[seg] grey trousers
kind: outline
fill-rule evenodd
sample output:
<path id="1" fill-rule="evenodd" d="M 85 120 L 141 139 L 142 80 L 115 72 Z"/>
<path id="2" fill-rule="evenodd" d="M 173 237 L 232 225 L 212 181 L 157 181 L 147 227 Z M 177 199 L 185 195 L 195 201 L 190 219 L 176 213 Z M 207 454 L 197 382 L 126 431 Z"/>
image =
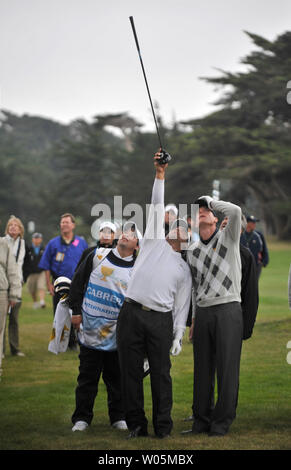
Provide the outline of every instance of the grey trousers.
<path id="1" fill-rule="evenodd" d="M 6 322 L 8 322 L 8 339 L 10 347 L 11 354 L 14 355 L 18 353 L 19 351 L 19 324 L 18 322 L 19 312 L 22 302 L 20 301 L 18 302 L 17 302 L 15 306 L 11 308 L 11 310 L 9 314 L 6 318 Z M 4 346 L 3 350 L 5 351 L 5 337 L 4 340 Z"/>
<path id="2" fill-rule="evenodd" d="M 2 354 L 3 350 L 4 334 L 5 329 L 6 319 L 8 308 L 8 296 L 7 291 L 0 291 L 0 375 L 1 377 L 2 367 Z"/>
<path id="3" fill-rule="evenodd" d="M 216 432 L 222 434 L 226 433 L 235 417 L 238 398 L 240 361 L 243 330 L 243 320 L 240 302 L 235 302 L 209 307 L 197 307 L 194 323 L 193 347 L 194 353 L 194 401 L 193 405 L 194 417 L 193 429 L 199 432 Z M 215 372 L 217 376 L 217 399 L 216 404 L 214 398 Z"/>

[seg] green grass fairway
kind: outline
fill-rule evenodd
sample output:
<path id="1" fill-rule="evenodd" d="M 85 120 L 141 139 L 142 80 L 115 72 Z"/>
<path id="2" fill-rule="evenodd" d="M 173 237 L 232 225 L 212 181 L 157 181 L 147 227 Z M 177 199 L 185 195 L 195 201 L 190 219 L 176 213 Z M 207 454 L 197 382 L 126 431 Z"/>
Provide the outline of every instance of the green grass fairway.
<path id="1" fill-rule="evenodd" d="M 287 344 L 291 339 L 291 312 L 288 305 L 287 281 L 291 257 L 291 244 L 281 244 L 271 243 L 270 248 L 270 265 L 263 271 L 260 282 L 260 306 L 256 324 L 252 338 L 243 343 L 239 399 L 236 418 L 228 435 L 222 438 L 210 438 L 206 435 L 186 437 L 180 435 L 181 431 L 192 426 L 182 420 L 191 414 L 193 379 L 193 366 L 192 347 L 187 338 L 188 330 L 184 338 L 182 354 L 172 358 L 172 372 L 174 403 L 172 413 L 174 426 L 171 438 L 161 441 L 154 437 L 151 421 L 151 401 L 149 376 L 144 381 L 146 410 L 149 421 L 149 437 L 126 441 L 127 432 L 111 429 L 108 421 L 105 385 L 101 379 L 95 406 L 93 423 L 86 432 L 72 432 L 71 416 L 74 409 L 74 394 L 78 370 L 78 353 L 69 351 L 57 356 L 47 351 L 52 324 L 51 298 L 47 295 L 47 308 L 34 311 L 25 286 L 20 318 L 20 346 L 26 357 L 12 357 L 7 346 L 3 366 L 3 373 L 0 385 L 0 450 L 158 450 L 268 450 L 282 450 L 291 449 L 291 365 L 287 361 Z"/>

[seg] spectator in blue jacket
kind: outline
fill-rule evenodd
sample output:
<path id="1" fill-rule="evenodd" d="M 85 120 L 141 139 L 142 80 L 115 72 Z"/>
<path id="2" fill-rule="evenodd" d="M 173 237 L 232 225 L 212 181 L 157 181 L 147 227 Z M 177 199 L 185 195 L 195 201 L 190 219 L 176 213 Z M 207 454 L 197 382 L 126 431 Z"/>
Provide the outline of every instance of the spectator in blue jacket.
<path id="1" fill-rule="evenodd" d="M 58 296 L 54 291 L 54 282 L 58 277 L 63 276 L 72 279 L 77 265 L 84 250 L 88 248 L 87 242 L 81 237 L 74 234 L 75 226 L 75 219 L 73 215 L 69 213 L 66 213 L 61 216 L 60 223 L 60 235 L 50 240 L 47 245 L 39 263 L 39 268 L 45 270 L 47 286 L 48 290 L 53 297 L 54 312 L 59 300 Z"/>
<path id="2" fill-rule="evenodd" d="M 54 281 L 59 277 L 63 276 L 72 280 L 74 273 L 83 252 L 88 246 L 87 242 L 81 237 L 74 234 L 75 226 L 75 219 L 73 215 L 69 213 L 66 213 L 61 216 L 60 223 L 60 235 L 52 239 L 48 242 L 39 264 L 39 268 L 45 270 L 47 287 L 53 298 L 53 311 L 55 311 L 61 296 L 54 291 Z M 69 349 L 76 349 L 77 344 L 73 328 L 71 328 L 71 332 L 69 344 Z"/>

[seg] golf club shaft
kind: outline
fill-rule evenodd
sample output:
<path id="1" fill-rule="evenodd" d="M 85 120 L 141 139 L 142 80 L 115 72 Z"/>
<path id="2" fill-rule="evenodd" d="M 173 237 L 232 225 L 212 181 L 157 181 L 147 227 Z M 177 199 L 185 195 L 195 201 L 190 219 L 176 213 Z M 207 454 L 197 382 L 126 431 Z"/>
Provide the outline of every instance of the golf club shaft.
<path id="1" fill-rule="evenodd" d="M 151 97 L 147 79 L 144 67 L 142 58 L 141 56 L 139 44 L 135 28 L 134 21 L 132 16 L 129 17 L 130 20 L 133 33 L 138 53 L 139 56 L 142 69 L 147 90 L 149 99 L 156 128 L 158 138 L 161 149 L 163 149 L 162 141 L 161 138 L 154 109 Z"/>

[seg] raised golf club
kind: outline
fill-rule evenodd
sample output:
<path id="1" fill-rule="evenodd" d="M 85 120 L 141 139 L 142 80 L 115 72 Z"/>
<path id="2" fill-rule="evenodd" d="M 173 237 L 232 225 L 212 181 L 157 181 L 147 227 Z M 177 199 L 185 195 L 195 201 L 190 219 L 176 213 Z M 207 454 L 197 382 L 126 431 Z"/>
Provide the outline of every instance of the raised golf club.
<path id="1" fill-rule="evenodd" d="M 162 164 L 168 163 L 171 159 L 171 157 L 169 153 L 165 151 L 163 145 L 159 130 L 157 121 L 153 105 L 149 88 L 147 79 L 143 62 L 141 55 L 138 38 L 137 35 L 134 23 L 134 20 L 132 16 L 129 17 L 130 20 L 133 33 L 138 53 L 142 69 L 145 82 L 149 99 L 153 116 L 156 128 L 158 138 L 160 147 L 161 149 L 161 156 L 158 162 Z"/>

